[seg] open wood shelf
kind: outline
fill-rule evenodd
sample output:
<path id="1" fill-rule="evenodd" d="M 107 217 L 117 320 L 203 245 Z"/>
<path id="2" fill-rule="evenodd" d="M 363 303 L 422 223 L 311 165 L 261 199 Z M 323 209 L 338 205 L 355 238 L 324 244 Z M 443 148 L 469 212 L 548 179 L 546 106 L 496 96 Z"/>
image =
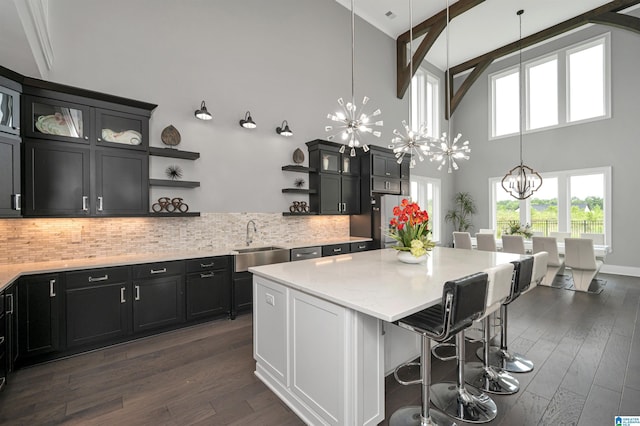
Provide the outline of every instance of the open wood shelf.
<path id="1" fill-rule="evenodd" d="M 201 215 L 200 212 L 188 212 L 184 213 L 178 212 L 177 213 L 173 212 L 151 212 L 147 215 L 153 217 L 198 217 Z"/>
<path id="2" fill-rule="evenodd" d="M 318 190 L 312 189 L 292 188 L 283 188 L 281 193 L 288 193 L 307 194 L 316 194 Z"/>
<path id="3" fill-rule="evenodd" d="M 316 212 L 282 212 L 283 216 L 303 216 L 318 215 L 318 213 Z"/>
<path id="4" fill-rule="evenodd" d="M 195 160 L 200 157 L 200 153 L 196 152 L 184 151 L 179 150 L 170 148 L 159 148 L 149 147 L 149 154 L 155 156 L 174 158 L 180 159 Z"/>
<path id="5" fill-rule="evenodd" d="M 303 173 L 315 172 L 317 170 L 308 167 L 295 165 L 286 165 L 281 167 L 283 171 L 287 171 Z"/>
<path id="6" fill-rule="evenodd" d="M 152 186 L 176 187 L 191 188 L 195 188 L 200 186 L 200 182 L 192 181 L 169 180 L 165 179 L 149 179 L 149 185 Z"/>

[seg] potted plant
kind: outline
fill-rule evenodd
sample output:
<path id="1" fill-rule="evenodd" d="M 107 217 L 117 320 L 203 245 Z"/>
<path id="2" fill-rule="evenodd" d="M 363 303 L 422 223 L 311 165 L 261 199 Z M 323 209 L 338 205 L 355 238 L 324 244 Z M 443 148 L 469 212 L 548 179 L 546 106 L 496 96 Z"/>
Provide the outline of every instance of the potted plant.
<path id="1" fill-rule="evenodd" d="M 406 199 L 403 199 L 400 205 L 393 208 L 394 217 L 390 220 L 389 229 L 390 227 L 389 235 L 398 243 L 392 247 L 398 251 L 398 259 L 405 263 L 419 263 L 425 260 L 429 252 L 436 244 L 430 240 L 429 235 L 431 231 L 428 226 L 429 224 L 429 216 L 426 210 L 421 210 L 417 203 L 410 202 Z"/>
<path id="2" fill-rule="evenodd" d="M 454 201 L 456 208 L 448 211 L 445 216 L 445 221 L 452 223 L 455 231 L 461 232 L 465 232 L 474 225 L 471 224 L 471 216 L 476 213 L 476 208 L 474 200 L 468 192 L 457 192 L 454 197 Z"/>

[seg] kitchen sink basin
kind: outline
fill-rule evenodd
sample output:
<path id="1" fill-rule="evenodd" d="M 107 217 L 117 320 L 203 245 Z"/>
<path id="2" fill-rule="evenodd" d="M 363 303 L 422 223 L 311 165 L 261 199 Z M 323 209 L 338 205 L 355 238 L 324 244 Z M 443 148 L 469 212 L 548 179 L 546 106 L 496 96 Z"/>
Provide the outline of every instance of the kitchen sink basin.
<path id="1" fill-rule="evenodd" d="M 290 250 L 272 246 L 268 246 L 264 247 L 254 247 L 234 250 L 234 272 L 242 272 L 247 271 L 249 267 L 285 262 L 290 261 Z"/>

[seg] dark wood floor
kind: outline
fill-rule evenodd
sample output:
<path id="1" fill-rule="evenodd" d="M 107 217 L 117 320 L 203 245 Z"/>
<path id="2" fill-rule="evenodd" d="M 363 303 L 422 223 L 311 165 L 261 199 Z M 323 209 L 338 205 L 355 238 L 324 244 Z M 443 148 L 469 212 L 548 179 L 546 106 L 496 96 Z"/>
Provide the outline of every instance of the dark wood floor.
<path id="1" fill-rule="evenodd" d="M 44 424 L 125 425 L 298 425 L 303 423 L 253 375 L 251 315 L 244 315 L 233 321 L 221 320 L 17 371 L 0 397 L 0 424 L 40 425 Z M 534 372 L 518 375 L 522 389 L 515 395 L 494 397 L 499 409 L 499 416 L 492 424 L 507 425 L 611 425 L 615 415 L 640 415 L 640 333 L 639 329 L 640 278 L 600 275 L 608 281 L 602 294 L 596 296 L 548 288 L 537 288 L 510 305 L 510 348 L 528 356 L 536 363 Z M 419 403 L 419 386 L 398 386 L 392 378 L 387 378 L 386 411 L 388 417 L 399 406 Z M 434 380 L 454 380 L 455 362 L 433 361 Z M 473 345 L 468 345 L 468 359 L 473 359 Z"/>

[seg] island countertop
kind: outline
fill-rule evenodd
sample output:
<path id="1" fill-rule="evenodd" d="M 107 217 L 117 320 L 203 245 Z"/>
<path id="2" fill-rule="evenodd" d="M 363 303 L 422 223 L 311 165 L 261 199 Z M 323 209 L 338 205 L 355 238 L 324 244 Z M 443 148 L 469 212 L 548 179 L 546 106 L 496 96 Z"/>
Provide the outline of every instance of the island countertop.
<path id="1" fill-rule="evenodd" d="M 505 253 L 435 247 L 424 264 L 404 264 L 397 260 L 396 251 L 392 249 L 377 250 L 294 262 L 253 267 L 248 270 L 255 274 L 342 306 L 347 307 L 385 321 L 392 322 L 433 305 L 441 301 L 443 282 L 486 270 L 493 266 L 520 259 L 521 255 Z"/>

